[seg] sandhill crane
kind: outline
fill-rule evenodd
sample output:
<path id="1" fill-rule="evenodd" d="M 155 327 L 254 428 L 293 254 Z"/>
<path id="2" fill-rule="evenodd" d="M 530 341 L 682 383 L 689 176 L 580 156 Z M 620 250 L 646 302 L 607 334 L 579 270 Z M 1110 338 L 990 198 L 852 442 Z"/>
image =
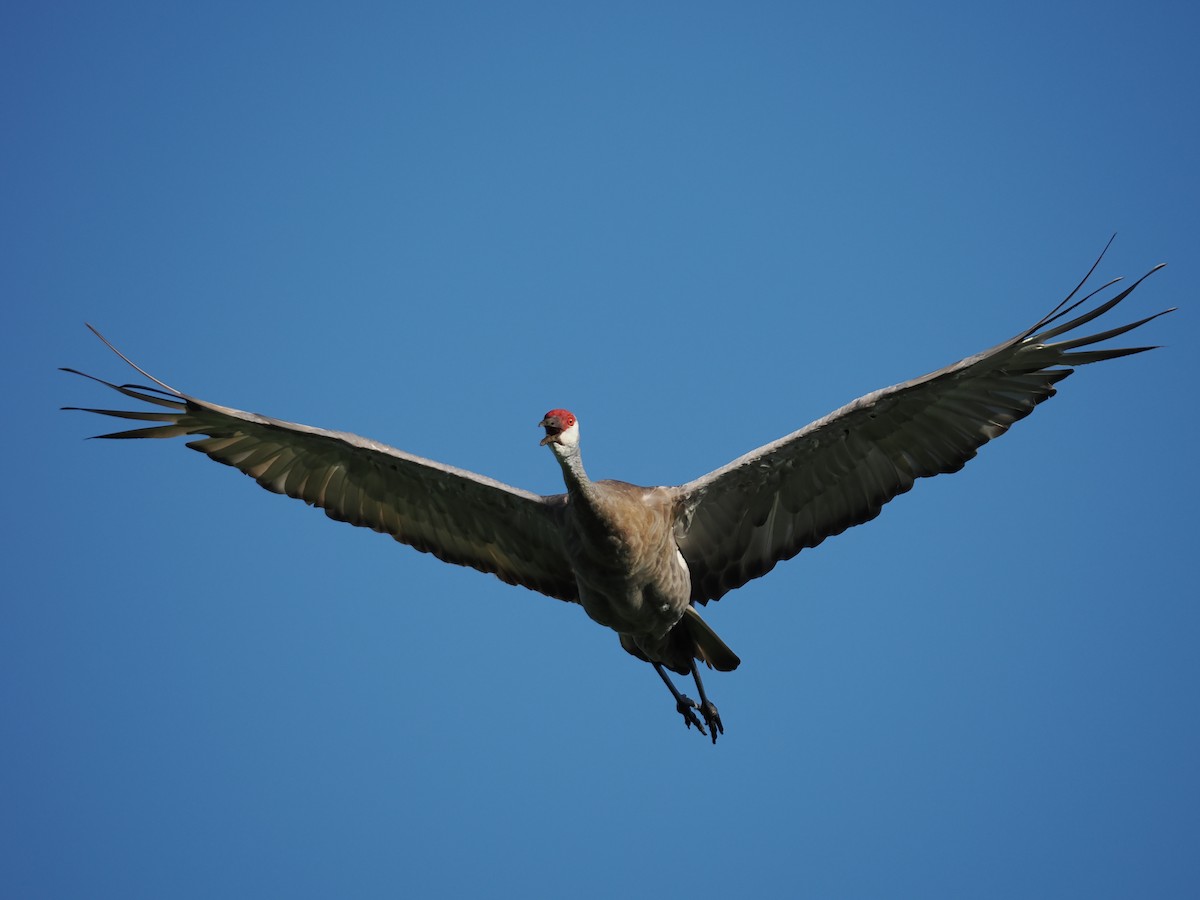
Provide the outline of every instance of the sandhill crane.
<path id="1" fill-rule="evenodd" d="M 987 442 L 1030 413 L 1077 366 L 1142 352 L 1152 347 L 1080 349 L 1127 333 L 1164 313 L 1101 332 L 1053 342 L 1114 308 L 1160 265 L 1111 298 L 1065 322 L 1061 321 L 1118 279 L 1073 302 L 1100 259 L 1066 299 L 1038 323 L 1003 343 L 925 376 L 865 395 L 829 415 L 682 486 L 641 487 L 619 481 L 590 481 L 581 462 L 579 419 L 566 409 L 552 409 L 538 424 L 563 473 L 566 493 L 541 496 L 358 436 L 296 424 L 210 403 L 176 390 L 143 371 L 93 329 L 94 333 L 154 386 L 118 385 L 68 368 L 154 409 L 85 411 L 157 424 L 109 434 L 103 438 L 193 438 L 186 445 L 250 476 L 265 488 L 321 508 L 333 519 L 373 529 L 447 562 L 468 566 L 555 598 L 580 604 L 591 619 L 616 631 L 625 650 L 652 665 L 670 690 L 686 725 L 716 740 L 725 727 L 700 678 L 697 661 L 723 672 L 737 668 L 739 659 L 701 618 L 695 609 L 768 572 L 778 563 L 878 514 L 885 503 L 912 487 L 916 479 L 958 471 Z M 693 678 L 700 702 L 678 691 L 666 670 Z"/>

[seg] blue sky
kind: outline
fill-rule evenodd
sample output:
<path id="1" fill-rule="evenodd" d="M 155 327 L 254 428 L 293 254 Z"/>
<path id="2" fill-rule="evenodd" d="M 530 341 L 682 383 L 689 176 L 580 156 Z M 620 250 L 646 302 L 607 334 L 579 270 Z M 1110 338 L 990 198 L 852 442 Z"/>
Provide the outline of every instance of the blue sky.
<path id="1" fill-rule="evenodd" d="M 1189 4 L 535 4 L 199 5 L 10 4 L 0 20 L 2 309 L 9 393 L 7 587 L 0 625 L 1 882 L 16 897 L 410 896 L 1191 897 L 1200 874 L 1200 741 L 1195 556 L 1198 237 L 1198 15 Z M 728 729 L 715 748 L 682 727 L 658 679 L 578 610 L 333 522 L 173 443 L 84 442 L 106 424 L 57 407 L 110 403 L 99 388 L 54 370 L 66 364 L 118 381 L 134 377 L 82 327 L 89 320 L 158 378 L 216 402 L 361 434 L 546 494 L 562 487 L 535 423 L 552 406 L 578 412 L 591 475 L 651 484 L 687 481 L 858 396 L 983 350 L 1034 322 L 1074 285 L 1115 230 L 1100 276 L 1135 275 L 1168 261 L 1121 309 L 1125 320 L 1179 305 L 1137 335 L 1167 349 L 1086 369 L 959 474 L 922 483 L 871 523 L 803 553 L 705 612 L 744 664 L 707 682 Z"/>

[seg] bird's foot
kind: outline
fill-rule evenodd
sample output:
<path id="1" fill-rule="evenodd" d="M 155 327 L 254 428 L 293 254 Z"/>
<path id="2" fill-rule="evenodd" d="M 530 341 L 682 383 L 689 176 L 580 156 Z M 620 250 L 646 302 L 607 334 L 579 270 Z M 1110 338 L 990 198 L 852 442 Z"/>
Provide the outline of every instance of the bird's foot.
<path id="1" fill-rule="evenodd" d="M 704 700 L 699 709 L 709 727 L 711 739 L 714 745 L 717 740 L 718 734 L 723 734 L 724 730 L 722 722 L 716 706 L 708 700 Z"/>
<path id="2" fill-rule="evenodd" d="M 695 702 L 685 695 L 680 695 L 676 705 L 677 711 L 683 716 L 686 726 L 690 729 L 694 725 L 703 736 L 707 734 L 704 726 L 694 711 L 701 708 Z M 708 713 L 703 710 L 706 720 L 709 720 Z"/>

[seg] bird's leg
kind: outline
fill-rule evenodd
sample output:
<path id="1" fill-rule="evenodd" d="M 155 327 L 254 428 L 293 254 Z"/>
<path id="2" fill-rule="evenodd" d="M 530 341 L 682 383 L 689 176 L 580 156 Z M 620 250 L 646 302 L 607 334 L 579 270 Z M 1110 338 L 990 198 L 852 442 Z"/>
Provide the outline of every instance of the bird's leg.
<path id="1" fill-rule="evenodd" d="M 701 700 L 699 707 L 700 711 L 709 727 L 712 741 L 715 745 L 719 733 L 723 735 L 724 729 L 717 708 L 707 697 L 694 659 L 689 661 L 691 672 L 698 690 Z"/>
<path id="2" fill-rule="evenodd" d="M 653 666 L 676 700 L 677 711 L 683 716 L 685 723 L 689 729 L 694 725 L 701 734 L 708 734 L 694 711 L 698 707 L 696 703 L 685 695 L 681 694 L 672 682 L 660 664 L 654 661 Z"/>

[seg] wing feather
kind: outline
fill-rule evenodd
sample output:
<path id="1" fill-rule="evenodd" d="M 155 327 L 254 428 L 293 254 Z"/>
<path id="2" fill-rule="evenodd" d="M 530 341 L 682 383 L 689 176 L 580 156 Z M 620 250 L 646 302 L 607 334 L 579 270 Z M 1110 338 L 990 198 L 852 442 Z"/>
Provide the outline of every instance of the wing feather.
<path id="1" fill-rule="evenodd" d="M 1078 366 L 1143 352 L 1153 347 L 1081 349 L 1128 333 L 1171 309 L 1121 326 L 1052 343 L 1052 339 L 1075 330 L 1114 308 L 1160 265 L 1113 297 L 1074 318 L 1067 318 L 1115 280 L 1073 302 L 1087 276 L 1058 307 L 1032 327 L 1004 343 L 928 375 L 865 396 L 794 433 L 758 449 L 705 476 L 675 489 L 679 512 L 676 539 L 692 573 L 692 600 L 706 603 L 769 571 L 778 563 L 850 527 L 873 519 L 889 500 L 911 489 L 918 478 L 959 471 L 984 443 L 1000 435 L 1055 393 L 1055 386 Z"/>
<path id="2" fill-rule="evenodd" d="M 96 332 L 97 336 L 158 387 L 114 384 L 70 368 L 64 370 L 93 380 L 129 398 L 150 404 L 157 409 L 124 410 L 66 407 L 120 419 L 162 423 L 98 436 L 119 439 L 193 437 L 186 445 L 255 479 L 263 487 L 322 509 L 331 518 L 391 535 L 398 541 L 451 563 L 465 565 L 562 600 L 577 601 L 575 580 L 562 545 L 560 529 L 564 495 L 541 496 L 514 488 L 477 474 L 421 458 L 359 436 L 292 423 L 217 405 L 176 391 L 141 370 Z"/>

